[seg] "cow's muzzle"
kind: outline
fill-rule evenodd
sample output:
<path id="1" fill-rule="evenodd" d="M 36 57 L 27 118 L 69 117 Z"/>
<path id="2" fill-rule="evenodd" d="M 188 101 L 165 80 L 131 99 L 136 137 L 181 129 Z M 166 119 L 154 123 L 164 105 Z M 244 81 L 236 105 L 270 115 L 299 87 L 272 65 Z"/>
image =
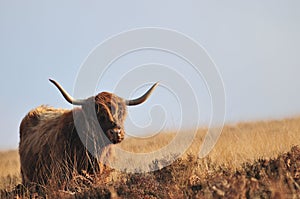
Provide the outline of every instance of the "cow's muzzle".
<path id="1" fill-rule="evenodd" d="M 121 128 L 117 127 L 116 127 L 112 129 L 109 129 L 107 132 L 108 137 L 113 144 L 115 144 L 121 142 L 124 138 L 124 132 Z"/>

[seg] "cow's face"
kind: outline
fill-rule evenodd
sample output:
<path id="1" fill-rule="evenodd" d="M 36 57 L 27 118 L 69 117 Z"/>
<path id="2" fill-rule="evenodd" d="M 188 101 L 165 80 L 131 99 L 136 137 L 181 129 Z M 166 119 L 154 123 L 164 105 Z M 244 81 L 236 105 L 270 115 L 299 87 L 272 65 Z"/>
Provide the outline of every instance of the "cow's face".
<path id="1" fill-rule="evenodd" d="M 145 94 L 140 97 L 135 99 L 127 100 L 121 98 L 111 93 L 105 92 L 99 93 L 97 96 L 86 99 L 75 99 L 66 92 L 60 84 L 55 81 L 50 79 L 50 80 L 59 90 L 65 99 L 71 104 L 76 105 L 82 106 L 83 110 L 87 113 L 92 113 L 89 111 L 96 111 L 97 119 L 103 131 L 111 142 L 115 144 L 121 142 L 124 138 L 125 133 L 124 130 L 124 122 L 126 115 L 126 106 L 133 106 L 138 105 L 142 103 L 148 99 L 152 92 L 158 84 L 158 83 L 153 84 L 153 85 Z"/>
<path id="2" fill-rule="evenodd" d="M 121 142 L 124 138 L 125 133 L 124 126 L 124 122 L 126 115 L 127 109 L 126 111 L 126 106 L 125 101 L 121 98 L 113 94 L 106 92 L 102 92 L 95 97 L 95 107 L 97 118 L 102 129 L 102 130 L 110 141 L 114 144 Z"/>

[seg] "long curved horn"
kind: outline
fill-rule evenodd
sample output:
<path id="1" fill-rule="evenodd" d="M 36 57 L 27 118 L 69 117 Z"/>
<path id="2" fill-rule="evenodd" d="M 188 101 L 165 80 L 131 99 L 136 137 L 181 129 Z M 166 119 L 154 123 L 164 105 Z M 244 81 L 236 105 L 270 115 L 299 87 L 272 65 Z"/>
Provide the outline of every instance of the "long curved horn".
<path id="1" fill-rule="evenodd" d="M 72 104 L 75 105 L 83 105 L 85 101 L 86 100 L 76 99 L 75 99 L 68 94 L 61 85 L 54 80 L 50 79 L 48 80 L 55 85 L 59 90 L 63 96 L 66 100 L 67 101 Z"/>
<path id="2" fill-rule="evenodd" d="M 142 103 L 147 100 L 147 99 L 151 94 L 155 88 L 156 88 L 159 83 L 158 82 L 156 83 L 142 96 L 136 99 L 130 100 L 125 100 L 126 105 L 131 106 L 138 105 Z"/>

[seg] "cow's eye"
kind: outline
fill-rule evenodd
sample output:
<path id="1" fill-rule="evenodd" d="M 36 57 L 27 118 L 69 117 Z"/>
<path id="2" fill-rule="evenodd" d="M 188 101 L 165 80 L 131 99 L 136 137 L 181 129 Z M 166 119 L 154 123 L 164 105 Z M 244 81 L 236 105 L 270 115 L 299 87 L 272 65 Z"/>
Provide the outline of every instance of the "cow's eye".
<path id="1" fill-rule="evenodd" d="M 106 119 L 106 117 L 102 115 L 99 117 L 100 121 L 105 121 Z"/>
<path id="2" fill-rule="evenodd" d="M 117 126 L 115 122 L 111 121 L 111 125 L 112 127 L 116 127 Z"/>

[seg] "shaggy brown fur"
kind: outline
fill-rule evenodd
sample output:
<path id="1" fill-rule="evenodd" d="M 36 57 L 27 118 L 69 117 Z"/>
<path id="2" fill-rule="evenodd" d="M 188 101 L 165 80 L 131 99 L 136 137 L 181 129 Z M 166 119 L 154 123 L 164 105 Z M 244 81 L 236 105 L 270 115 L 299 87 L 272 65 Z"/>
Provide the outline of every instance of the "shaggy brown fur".
<path id="1" fill-rule="evenodd" d="M 94 97 L 87 99 L 85 104 L 78 108 L 72 110 L 58 109 L 46 106 L 41 106 L 34 109 L 27 114 L 22 121 L 20 127 L 20 140 L 19 149 L 21 164 L 21 170 L 22 180 L 24 184 L 34 182 L 41 184 L 47 184 L 50 179 L 54 179 L 58 182 L 65 182 L 69 180 L 74 172 L 79 173 L 86 171 L 90 173 L 101 172 L 103 159 L 106 155 L 102 153 L 107 150 L 111 143 L 115 144 L 121 142 L 124 138 L 124 128 L 123 124 L 126 116 L 126 106 L 124 100 L 111 93 L 103 92 Z"/>

